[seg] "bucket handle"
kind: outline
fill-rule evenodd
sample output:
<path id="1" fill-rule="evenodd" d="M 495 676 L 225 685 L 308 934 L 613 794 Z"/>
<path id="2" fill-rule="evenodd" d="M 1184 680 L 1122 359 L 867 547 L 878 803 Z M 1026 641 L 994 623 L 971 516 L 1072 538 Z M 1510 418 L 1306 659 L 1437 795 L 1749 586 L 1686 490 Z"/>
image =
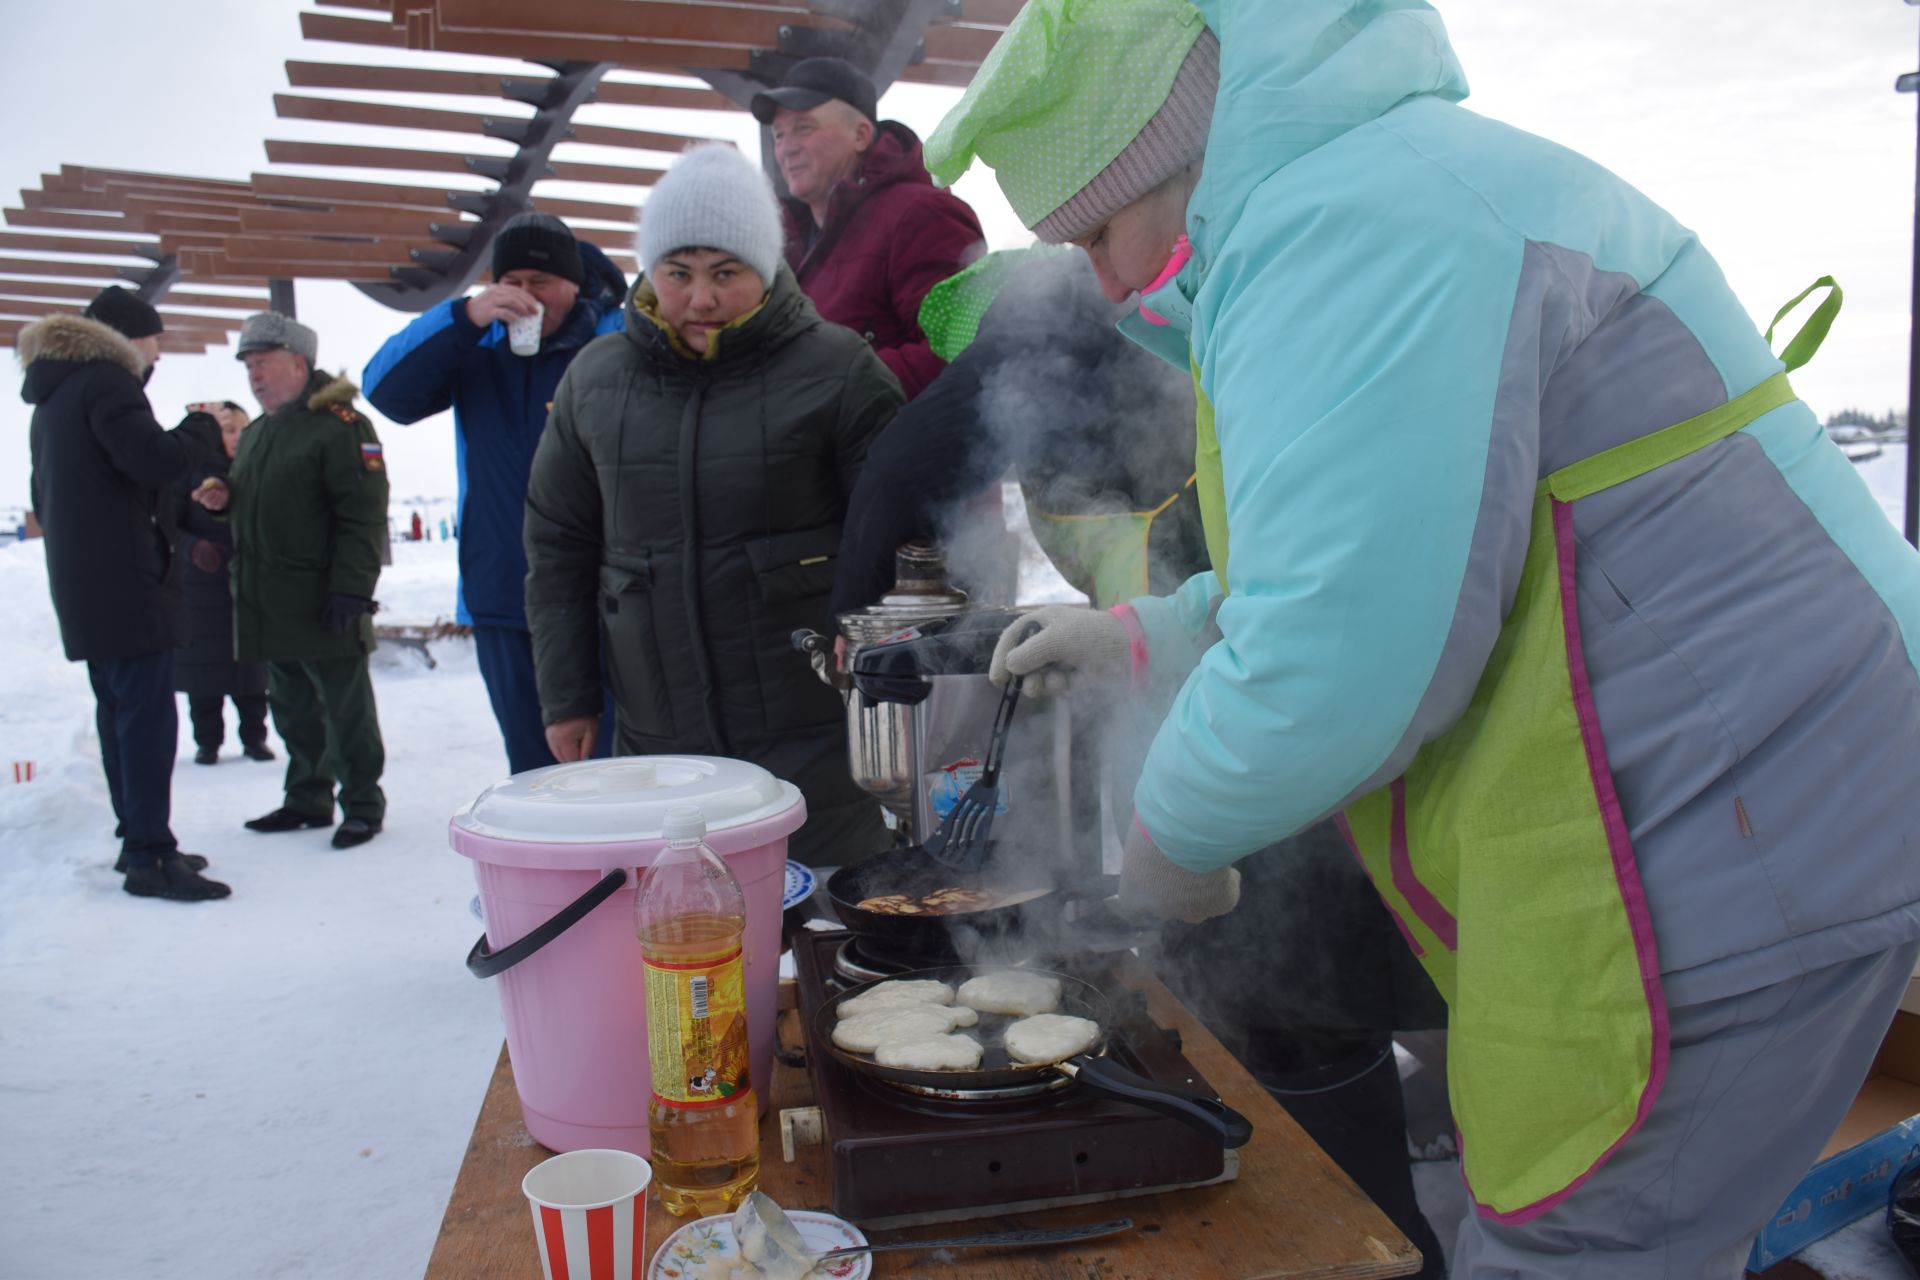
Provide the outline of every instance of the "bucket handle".
<path id="1" fill-rule="evenodd" d="M 480 978 L 496 976 L 536 953 L 582 919 L 624 885 L 627 880 L 627 870 L 615 867 L 579 897 L 518 940 L 497 951 L 488 950 L 485 932 L 475 943 L 466 960 L 466 966 L 473 975 Z"/>

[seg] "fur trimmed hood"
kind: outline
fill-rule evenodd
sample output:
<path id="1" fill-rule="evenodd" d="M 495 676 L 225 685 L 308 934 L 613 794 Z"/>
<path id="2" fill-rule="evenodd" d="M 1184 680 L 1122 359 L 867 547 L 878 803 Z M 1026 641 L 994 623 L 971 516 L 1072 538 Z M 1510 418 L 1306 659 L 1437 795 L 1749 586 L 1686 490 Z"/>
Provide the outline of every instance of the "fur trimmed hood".
<path id="1" fill-rule="evenodd" d="M 124 368 L 138 381 L 144 381 L 147 371 L 145 362 L 130 340 L 105 324 L 81 316 L 51 315 L 21 330 L 16 347 L 16 355 L 23 369 L 29 369 L 38 361 L 75 363 L 110 362 Z"/>
<path id="2" fill-rule="evenodd" d="M 310 394 L 305 405 L 310 410 L 324 410 L 335 404 L 345 404 L 350 406 L 360 389 L 344 374 L 331 378 L 317 390 Z M 316 371 L 316 378 L 328 376 L 322 371 Z"/>

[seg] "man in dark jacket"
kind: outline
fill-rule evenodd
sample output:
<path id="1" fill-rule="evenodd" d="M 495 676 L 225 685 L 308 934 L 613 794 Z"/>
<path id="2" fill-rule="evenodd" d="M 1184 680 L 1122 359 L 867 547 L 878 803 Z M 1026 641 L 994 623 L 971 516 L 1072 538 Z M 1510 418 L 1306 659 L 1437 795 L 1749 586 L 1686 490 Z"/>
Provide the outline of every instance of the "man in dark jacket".
<path id="1" fill-rule="evenodd" d="M 276 832 L 332 825 L 336 784 L 344 817 L 331 838 L 336 849 L 365 843 L 382 829 L 386 801 L 379 784 L 385 758 L 367 659 L 373 648 L 373 595 L 387 538 L 388 481 L 380 443 L 370 422 L 353 408 L 354 385 L 315 369 L 317 334 L 288 317 L 269 312 L 248 317 L 237 348 L 264 414 L 244 432 L 227 482 L 212 477 L 196 493 L 196 500 L 216 511 L 231 508 L 236 659 L 269 662 L 269 705 L 289 755 L 283 806 L 244 825 L 255 831 Z"/>
<path id="2" fill-rule="evenodd" d="M 984 248 L 983 233 L 974 212 L 954 195 L 933 186 L 923 164 L 920 139 L 901 122 L 878 122 L 874 85 L 851 64 L 838 58 L 811 58 L 795 64 L 781 88 L 754 96 L 750 107 L 757 120 L 772 128 L 775 158 L 791 195 L 783 204 L 786 260 L 820 315 L 865 337 L 911 399 L 935 377 L 943 364 L 930 349 L 916 319 L 922 300 L 935 284 L 953 275 Z"/>
<path id="3" fill-rule="evenodd" d="M 559 380 L 580 350 L 597 335 L 620 330 L 626 279 L 596 247 L 577 239 L 557 217 L 529 212 L 507 222 L 492 246 L 492 284 L 474 296 L 450 299 L 428 310 L 384 344 L 363 373 L 368 402 L 399 423 L 410 424 L 452 407 L 459 447 L 459 621 L 472 626 L 479 665 L 514 774 L 556 762 L 545 741 L 523 595 L 526 564 L 521 535 L 528 474 Z M 509 342 L 508 323 L 540 313 L 539 351 L 529 357 L 513 353 Z M 609 750 L 612 720 L 609 698 L 595 754 Z"/>
<path id="4" fill-rule="evenodd" d="M 97 702 L 96 721 L 109 792 L 123 841 L 120 866 L 128 894 L 188 901 L 225 898 L 229 886 L 199 875 L 205 859 L 180 852 L 170 828 L 170 785 L 179 732 L 173 686 L 174 651 L 187 637 L 186 610 L 170 574 L 173 552 L 158 494 L 185 474 L 202 456 L 193 443 L 156 422 L 142 388 L 158 356 L 159 314 L 134 294 L 111 286 L 90 304 L 86 317 L 52 316 L 25 329 L 17 349 L 26 373 L 22 396 L 34 409 L 30 430 L 32 502 L 44 533 L 51 593 L 68 660 L 86 662 Z"/>

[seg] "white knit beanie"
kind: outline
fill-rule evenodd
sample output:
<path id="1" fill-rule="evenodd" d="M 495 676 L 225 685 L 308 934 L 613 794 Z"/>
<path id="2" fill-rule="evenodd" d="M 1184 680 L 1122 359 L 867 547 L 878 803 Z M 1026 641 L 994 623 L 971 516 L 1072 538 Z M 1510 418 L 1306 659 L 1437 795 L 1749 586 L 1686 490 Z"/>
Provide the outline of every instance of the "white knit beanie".
<path id="1" fill-rule="evenodd" d="M 770 182 L 758 167 L 732 146 L 717 144 L 688 149 L 656 183 L 641 210 L 636 245 L 642 269 L 650 275 L 660 259 L 676 250 L 699 247 L 726 251 L 754 270 L 770 288 L 781 260 L 784 236 L 780 212 Z"/>

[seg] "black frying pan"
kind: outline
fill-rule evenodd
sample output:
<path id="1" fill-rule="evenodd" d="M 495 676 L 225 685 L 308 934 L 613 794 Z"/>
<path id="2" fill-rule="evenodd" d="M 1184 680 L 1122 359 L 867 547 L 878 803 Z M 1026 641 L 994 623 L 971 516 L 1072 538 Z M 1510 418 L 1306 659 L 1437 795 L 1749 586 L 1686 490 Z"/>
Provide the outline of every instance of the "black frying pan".
<path id="1" fill-rule="evenodd" d="M 994 866 L 990 854 L 986 870 L 970 878 L 938 864 L 917 845 L 893 849 L 869 859 L 838 868 L 828 879 L 827 888 L 836 916 L 849 928 L 908 954 L 934 957 L 953 954 L 951 936 L 957 927 L 972 936 L 994 939 L 1018 933 L 1030 914 L 1053 911 L 1053 890 L 1043 873 Z M 898 893 L 920 898 L 938 890 L 953 887 L 982 888 L 1005 892 L 1045 889 L 1041 896 L 1012 905 L 935 915 L 898 915 L 860 908 L 860 901 Z"/>
<path id="2" fill-rule="evenodd" d="M 1087 1018 L 1100 1026 L 1100 1036 L 1089 1050 L 1057 1063 L 1023 1065 L 1010 1059 L 1000 1038 L 1014 1017 L 981 1013 L 979 1026 L 959 1030 L 981 1041 L 984 1051 L 980 1066 L 969 1070 L 923 1070 L 883 1066 L 868 1056 L 843 1049 L 831 1040 L 840 1004 L 879 984 L 867 983 L 836 995 L 816 1011 L 812 1028 L 814 1046 L 850 1070 L 904 1089 L 933 1096 L 1006 1096 L 1009 1091 L 1040 1093 L 1059 1086 L 1063 1075 L 1095 1093 L 1146 1107 L 1218 1137 L 1225 1148 L 1244 1146 L 1253 1133 L 1249 1120 L 1216 1098 L 1165 1086 L 1141 1076 L 1106 1057 L 1106 1037 L 1114 1021 L 1106 997 L 1091 984 L 1064 974 L 1030 969 L 1061 982 L 1061 1000 L 1056 1012 Z M 887 980 L 936 980 L 954 987 L 987 970 L 962 966 L 912 971 Z"/>

